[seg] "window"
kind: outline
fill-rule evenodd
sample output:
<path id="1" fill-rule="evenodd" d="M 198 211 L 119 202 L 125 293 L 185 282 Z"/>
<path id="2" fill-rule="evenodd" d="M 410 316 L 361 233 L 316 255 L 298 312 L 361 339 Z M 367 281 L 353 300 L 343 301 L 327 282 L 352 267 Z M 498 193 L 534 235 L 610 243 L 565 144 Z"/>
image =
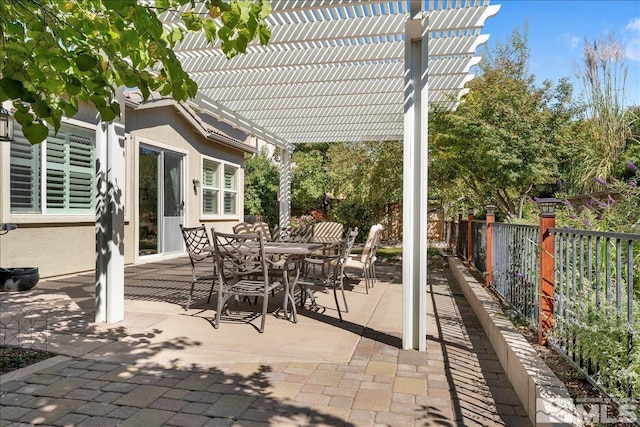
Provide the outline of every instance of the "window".
<path id="1" fill-rule="evenodd" d="M 235 215 L 237 212 L 236 208 L 237 192 L 237 168 L 232 167 L 228 165 L 225 165 L 224 170 L 224 214 L 229 215 Z"/>
<path id="2" fill-rule="evenodd" d="M 226 164 L 208 159 L 203 159 L 202 174 L 202 213 L 206 215 L 238 215 L 238 174 L 239 168 L 230 164 Z"/>
<path id="3" fill-rule="evenodd" d="M 10 187 L 11 213 L 27 213 L 40 212 L 40 145 L 31 145 L 19 129 L 15 129 L 14 134 L 14 139 L 10 144 Z"/>
<path id="4" fill-rule="evenodd" d="M 218 164 L 209 160 L 203 160 L 202 195 L 202 210 L 204 214 L 211 214 L 215 215 L 219 213 L 218 208 L 219 181 L 218 176 Z"/>
<path id="5" fill-rule="evenodd" d="M 32 145 L 24 137 L 21 131 L 17 129 L 10 150 L 10 175 L 11 213 L 70 214 L 94 214 L 94 188 L 95 132 L 75 127 L 63 126 L 55 136 L 52 130 L 46 140 L 40 144 Z"/>

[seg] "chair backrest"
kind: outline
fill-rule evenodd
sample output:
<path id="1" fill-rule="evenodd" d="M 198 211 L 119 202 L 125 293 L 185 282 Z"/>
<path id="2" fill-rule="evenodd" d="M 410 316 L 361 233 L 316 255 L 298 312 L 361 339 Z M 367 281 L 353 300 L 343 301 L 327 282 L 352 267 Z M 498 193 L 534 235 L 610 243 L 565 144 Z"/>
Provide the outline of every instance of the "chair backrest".
<path id="1" fill-rule="evenodd" d="M 300 225 L 293 227 L 290 231 L 290 235 L 289 237 L 291 241 L 300 242 L 304 243 L 309 242 L 312 236 L 313 228 L 311 225 Z"/>
<path id="2" fill-rule="evenodd" d="M 232 229 L 234 234 L 238 234 L 253 233 L 254 231 L 253 225 L 245 222 L 241 222 L 235 225 L 234 225 Z"/>
<path id="3" fill-rule="evenodd" d="M 331 238 L 336 237 L 338 238 L 342 237 L 344 227 L 342 224 L 335 222 L 318 222 L 313 225 L 313 229 L 312 233 L 314 237 L 326 237 Z"/>
<path id="4" fill-rule="evenodd" d="M 266 222 L 257 222 L 253 224 L 253 228 L 252 232 L 257 233 L 257 232 L 261 232 L 263 234 L 264 240 L 269 241 L 273 240 L 272 239 L 272 235 L 269 226 Z"/>
<path id="5" fill-rule="evenodd" d="M 186 250 L 190 257 L 193 263 L 195 261 L 200 261 L 205 259 L 211 255 L 210 249 L 212 248 L 207 231 L 204 225 L 199 225 L 201 226 L 187 228 L 180 224 L 180 228 L 186 248 Z"/>
<path id="6" fill-rule="evenodd" d="M 232 284 L 249 276 L 260 276 L 264 278 L 265 286 L 268 284 L 268 272 L 264 248 L 264 239 L 261 233 L 249 233 L 233 234 L 216 232 L 212 227 L 212 233 L 220 283 Z"/>
<path id="7" fill-rule="evenodd" d="M 349 228 L 344 239 L 340 252 L 340 259 L 343 264 L 349 256 L 352 249 L 354 245 L 358 232 L 358 228 L 357 227 L 353 228 Z"/>
<path id="8" fill-rule="evenodd" d="M 379 243 L 382 231 L 382 224 L 376 224 L 370 227 L 368 236 L 364 246 L 360 261 L 365 264 L 374 254 L 374 249 Z"/>
<path id="9" fill-rule="evenodd" d="M 281 228 L 278 224 L 274 226 L 272 234 L 272 240 L 275 241 L 287 241 L 284 239 L 288 238 L 288 235 L 287 228 Z"/>

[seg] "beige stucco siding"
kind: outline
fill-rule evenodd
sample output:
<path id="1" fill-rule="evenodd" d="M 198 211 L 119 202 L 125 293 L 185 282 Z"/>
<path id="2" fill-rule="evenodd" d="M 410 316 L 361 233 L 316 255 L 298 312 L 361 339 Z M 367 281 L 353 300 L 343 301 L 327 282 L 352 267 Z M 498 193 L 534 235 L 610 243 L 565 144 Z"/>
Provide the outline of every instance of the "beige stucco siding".
<path id="1" fill-rule="evenodd" d="M 184 155 L 183 169 L 185 212 L 185 226 L 194 226 L 204 223 L 209 230 L 214 226 L 217 230 L 231 232 L 232 226 L 243 219 L 243 190 L 244 182 L 243 167 L 244 151 L 218 143 L 207 138 L 172 106 L 136 110 L 126 108 L 126 135 L 125 146 L 126 154 L 125 177 L 125 221 L 124 246 L 125 264 L 140 263 L 137 244 L 138 232 L 138 186 L 137 161 L 140 143 L 176 152 Z M 39 267 L 41 277 L 51 277 L 95 270 L 95 215 L 49 215 L 31 214 L 25 215 L 11 214 L 9 181 L 10 167 L 9 144 L 1 143 L 0 151 L 0 222 L 17 223 L 18 229 L 0 237 L 0 267 Z M 192 179 L 201 180 L 202 155 L 215 160 L 219 160 L 239 167 L 238 186 L 239 207 L 236 216 L 202 217 L 200 206 L 201 188 L 194 189 Z M 91 112 L 83 111 L 83 116 L 88 121 Z"/>
<path id="2" fill-rule="evenodd" d="M 64 275 L 75 272 L 90 271 L 95 268 L 95 226 L 92 222 L 88 224 L 75 224 L 63 226 L 40 225 L 34 226 L 19 223 L 19 228 L 5 235 L 0 238 L 1 258 L 1 266 L 6 267 L 38 267 L 41 277 L 46 277 Z"/>
<path id="3" fill-rule="evenodd" d="M 244 152 L 215 142 L 206 138 L 180 115 L 176 113 L 175 107 L 171 106 L 133 111 L 127 111 L 127 130 L 133 143 L 132 158 L 135 173 L 140 144 L 171 150 L 184 155 L 184 176 L 185 226 L 190 227 L 205 224 L 209 231 L 212 227 L 224 232 L 231 232 L 234 225 L 243 219 L 243 189 L 244 185 L 243 172 Z M 201 180 L 202 156 L 216 160 L 220 160 L 240 167 L 238 181 L 238 196 L 240 201 L 237 215 L 230 217 L 207 218 L 201 215 L 201 188 L 194 189 L 193 179 Z M 132 199 L 132 223 L 138 224 L 136 201 Z"/>
<path id="4" fill-rule="evenodd" d="M 18 267 L 38 267 L 41 277 L 50 277 L 94 270 L 95 266 L 95 214 L 79 215 L 12 214 L 10 210 L 10 143 L 0 143 L 0 223 L 14 223 L 19 227 L 0 237 L 0 266 L 7 268 Z M 95 129 L 95 110 L 82 105 L 79 114 L 71 120 L 65 120 L 66 123 Z"/>

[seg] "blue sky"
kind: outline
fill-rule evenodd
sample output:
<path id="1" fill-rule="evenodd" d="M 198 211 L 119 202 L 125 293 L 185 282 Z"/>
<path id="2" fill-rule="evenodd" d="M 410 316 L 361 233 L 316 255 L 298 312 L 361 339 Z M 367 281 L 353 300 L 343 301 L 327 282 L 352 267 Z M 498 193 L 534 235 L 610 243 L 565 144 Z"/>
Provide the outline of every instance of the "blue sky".
<path id="1" fill-rule="evenodd" d="M 551 79 L 556 82 L 562 77 L 570 77 L 574 84 L 575 94 L 579 93 L 580 86 L 575 76 L 575 63 L 582 65 L 584 40 L 592 42 L 611 33 L 626 46 L 629 72 L 626 82 L 627 101 L 625 106 L 640 105 L 640 0 L 595 1 L 577 0 L 492 0 L 492 4 L 500 4 L 501 8 L 497 15 L 488 19 L 482 32 L 491 35 L 487 46 L 492 47 L 496 41 L 505 42 L 516 27 L 522 29 L 527 21 L 529 26 L 530 72 L 536 75 L 536 83 L 539 87 L 545 79 Z"/>

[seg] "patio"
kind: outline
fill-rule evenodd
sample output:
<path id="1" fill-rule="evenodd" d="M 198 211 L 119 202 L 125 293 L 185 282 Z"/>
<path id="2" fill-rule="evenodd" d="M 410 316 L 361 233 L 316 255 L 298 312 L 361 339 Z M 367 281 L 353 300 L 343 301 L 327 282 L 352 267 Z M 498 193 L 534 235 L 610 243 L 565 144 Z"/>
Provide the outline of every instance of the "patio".
<path id="1" fill-rule="evenodd" d="M 214 301 L 207 305 L 208 284 L 197 284 L 194 303 L 188 312 L 183 311 L 191 271 L 186 258 L 175 259 L 125 268 L 125 321 L 112 325 L 94 323 L 93 273 L 42 282 L 30 293 L 0 293 L 3 325 L 22 317 L 32 319 L 21 323 L 47 329 L 47 349 L 65 355 L 42 363 L 54 366 L 30 368 L 1 376 L 2 426 L 14 421 L 27 422 L 115 425 L 124 421 L 124 425 L 446 425 L 528 425 L 528 419 L 469 305 L 464 299 L 443 258 L 430 259 L 427 295 L 427 353 L 401 349 L 402 296 L 401 265 L 388 264 L 377 267 L 379 280 L 366 296 L 363 282 L 352 281 L 347 288 L 350 310 L 339 323 L 331 294 L 320 294 L 317 301 L 328 308 L 323 311 L 300 310 L 298 325 L 270 315 L 262 335 L 244 319 L 227 318 L 216 331 L 212 326 Z M 281 300 L 274 298 L 272 304 L 275 309 Z"/>

